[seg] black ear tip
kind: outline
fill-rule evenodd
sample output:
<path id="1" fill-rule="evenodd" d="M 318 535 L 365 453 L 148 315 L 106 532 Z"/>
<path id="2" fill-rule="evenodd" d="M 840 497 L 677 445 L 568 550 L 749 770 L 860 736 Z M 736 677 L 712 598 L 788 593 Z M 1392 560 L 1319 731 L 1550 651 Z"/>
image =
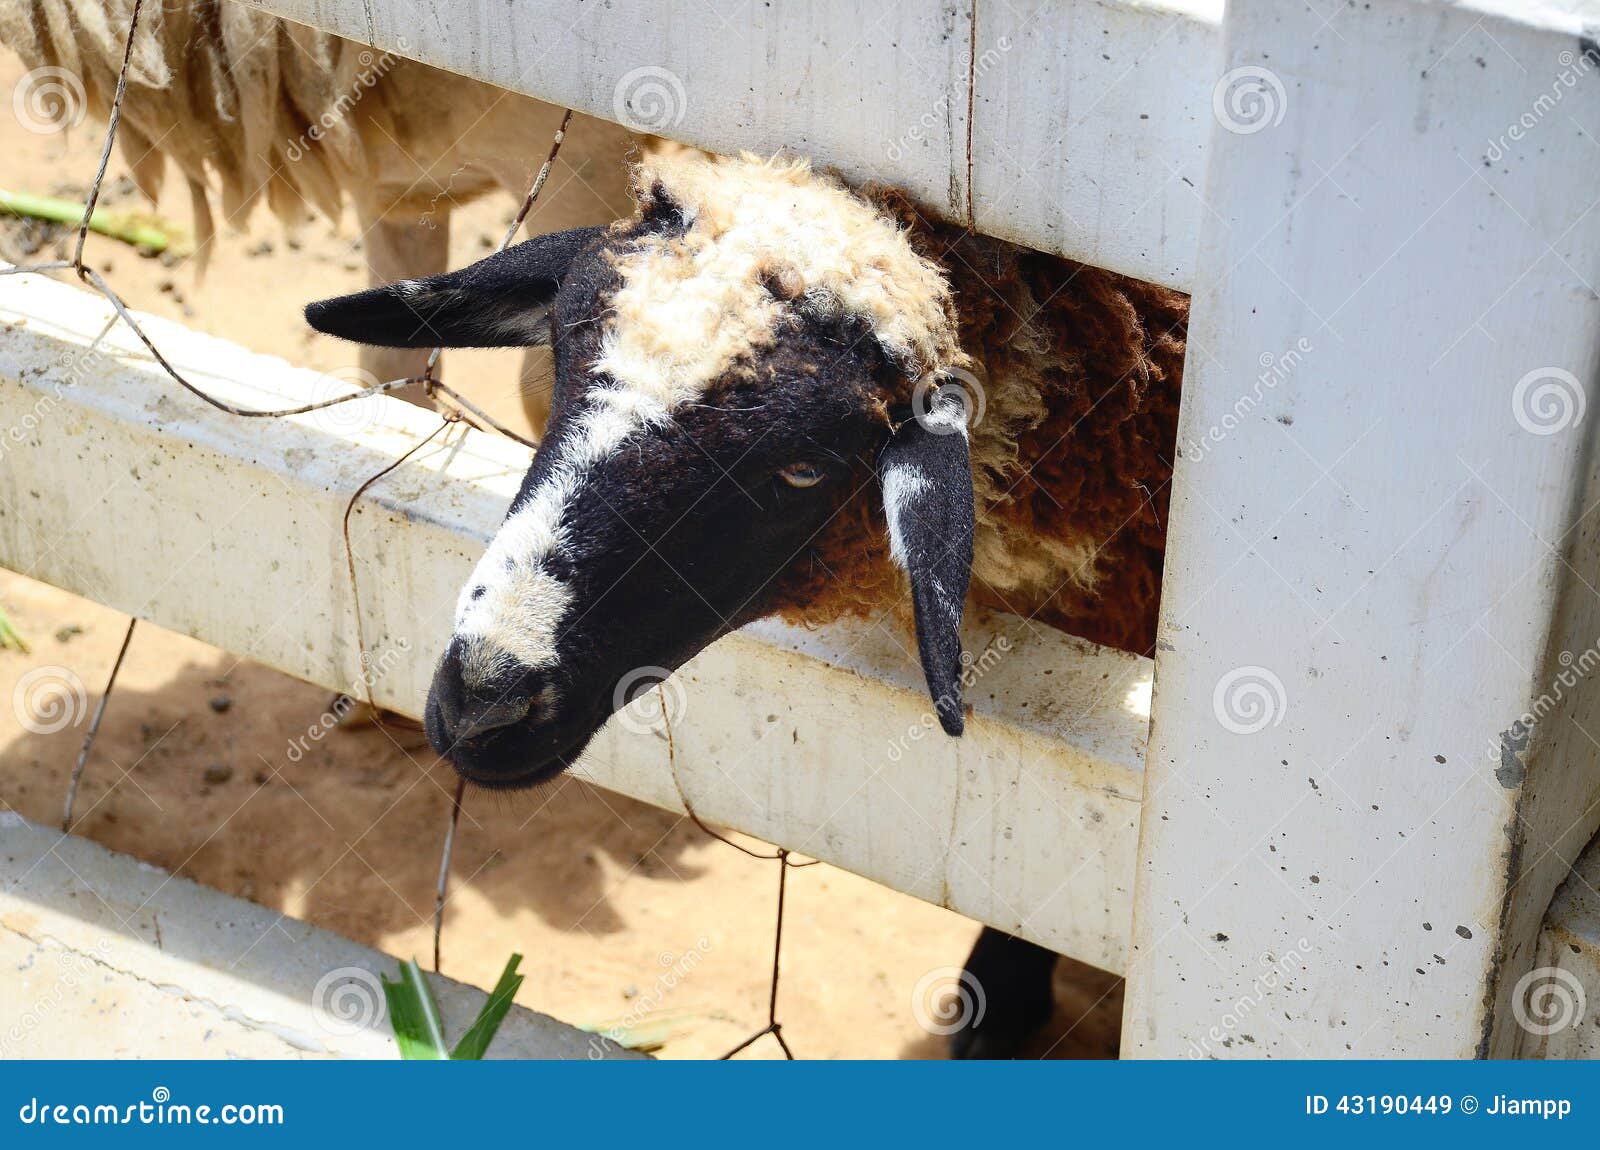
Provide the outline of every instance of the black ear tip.
<path id="1" fill-rule="evenodd" d="M 306 305 L 304 309 L 304 317 L 310 326 L 319 331 L 328 332 L 327 324 L 336 301 L 331 299 L 314 301 Z"/>
<path id="2" fill-rule="evenodd" d="M 950 737 L 960 737 L 964 732 L 964 717 L 962 705 L 959 699 L 951 699 L 948 695 L 936 700 L 935 709 L 942 728 Z"/>

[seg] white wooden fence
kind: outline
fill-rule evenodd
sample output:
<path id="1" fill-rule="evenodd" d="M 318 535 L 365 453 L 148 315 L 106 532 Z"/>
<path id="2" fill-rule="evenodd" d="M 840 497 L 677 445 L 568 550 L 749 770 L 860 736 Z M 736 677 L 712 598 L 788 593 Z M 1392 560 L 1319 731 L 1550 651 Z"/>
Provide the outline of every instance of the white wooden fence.
<path id="1" fill-rule="evenodd" d="M 98 296 L 35 275 L 0 277 L 0 324 L 14 325 L 0 343 L 0 428 L 20 429 L 0 470 L 0 564 L 315 682 L 358 694 L 367 681 L 378 704 L 418 717 L 463 581 L 503 516 L 528 464 L 528 450 L 499 437 L 456 428 L 368 490 L 352 517 L 351 538 L 369 670 L 361 667 L 341 518 L 351 493 L 438 426 L 438 418 L 404 402 L 380 397 L 287 419 L 242 419 L 217 411 L 177 387 Z M 1107 651 L 1007 616 L 971 620 L 975 716 L 967 739 L 951 741 L 936 727 L 915 660 L 886 631 L 806 633 L 771 624 L 717 643 L 674 677 L 669 695 L 677 782 L 656 710 L 603 731 L 578 774 L 660 806 L 681 809 L 678 786 L 702 818 L 742 829 L 1116 970 L 1126 962 L 1151 662 Z M 273 408 L 337 394 L 338 382 L 155 318 L 140 322 L 176 368 L 213 395 L 242 407 Z"/>
<path id="2" fill-rule="evenodd" d="M 712 648 L 687 671 L 679 782 L 703 815 L 817 855 L 1128 975 L 1128 1055 L 1459 1056 L 1583 1051 L 1583 1042 L 1531 1041 L 1523 994 L 1534 971 L 1600 969 L 1553 958 L 1553 938 L 1584 936 L 1575 861 L 1600 824 L 1600 563 L 1593 397 L 1600 344 L 1600 67 L 1581 37 L 1600 22 L 1600 0 L 1324 3 L 1231 0 L 1227 9 L 1063 0 L 1024 10 L 980 0 L 790 6 L 455 0 L 252 0 L 256 6 L 536 95 L 712 148 L 793 146 L 860 176 L 889 177 L 982 230 L 1191 290 L 1195 296 L 1147 764 L 1142 740 L 1149 665 L 996 619 L 970 635 L 1015 634 L 966 740 L 910 739 L 924 708 L 904 656 L 858 635 L 745 634 Z M 272 427 L 219 420 L 122 354 L 63 393 L 76 442 L 42 432 L 26 444 L 31 480 L 1 471 L 0 559 L 18 568 L 323 683 L 347 683 L 357 668 L 337 511 L 358 481 L 415 440 L 414 417 L 385 404 L 374 427 L 336 436 L 309 417 Z M 523 458 L 505 444 L 466 434 L 395 473 L 368 494 L 355 533 L 368 649 L 413 648 L 376 686 L 380 700 L 414 711 L 454 588 L 508 499 Z M 6 312 L 51 319 L 0 344 L 0 416 L 9 426 L 46 397 L 59 354 L 92 340 L 101 316 L 37 281 L 5 287 Z M 305 378 L 201 337 L 161 330 L 218 391 L 258 403 Z M 669 806 L 678 804 L 658 743 L 613 726 L 589 766 L 595 780 Z M 70 513 L 73 486 L 108 492 L 116 510 L 48 549 L 35 545 L 41 524 Z M 275 601 L 258 601 L 270 557 Z M 1570 883 L 1540 942 L 1553 892 Z"/>
<path id="3" fill-rule="evenodd" d="M 1205 205 L 1198 194 L 1210 128 L 1222 0 L 1032 0 L 1022 5 L 945 0 L 877 4 L 851 0 L 734 4 L 696 0 L 627 0 L 576 4 L 566 0 L 244 0 L 252 6 L 532 96 L 719 152 L 793 150 L 860 179 L 884 179 L 906 188 L 930 206 L 985 232 L 1161 283 L 1188 289 Z"/>

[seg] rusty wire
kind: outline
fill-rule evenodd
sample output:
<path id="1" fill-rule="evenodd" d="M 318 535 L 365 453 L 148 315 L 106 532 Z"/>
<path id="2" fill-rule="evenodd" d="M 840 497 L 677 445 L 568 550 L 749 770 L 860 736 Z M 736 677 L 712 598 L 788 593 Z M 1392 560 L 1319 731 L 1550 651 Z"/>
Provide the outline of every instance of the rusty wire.
<path id="1" fill-rule="evenodd" d="M 670 776 L 676 793 L 688 817 L 705 834 L 756 859 L 779 862 L 779 881 L 776 902 L 772 966 L 769 987 L 767 1022 L 765 1026 L 751 1035 L 721 1056 L 719 1060 L 729 1060 L 767 1034 L 772 1034 L 787 1060 L 794 1060 L 793 1052 L 782 1035 L 781 1024 L 777 1018 L 777 1004 L 781 974 L 781 957 L 783 926 L 786 901 L 787 871 L 816 865 L 820 860 L 814 859 L 801 863 L 790 862 L 790 850 L 779 847 L 770 855 L 752 850 L 718 832 L 701 819 L 683 788 L 678 774 L 675 743 L 669 708 L 663 687 L 658 682 L 656 692 L 660 704 L 667 745 Z"/>
<path id="2" fill-rule="evenodd" d="M 98 163 L 77 231 L 72 258 L 0 267 L 0 275 L 70 271 L 109 302 L 117 315 L 172 380 L 211 407 L 240 418 L 280 418 L 310 413 L 420 383 L 430 401 L 444 400 L 440 426 L 358 486 L 345 505 L 342 527 L 362 681 L 368 706 L 381 726 L 383 717 L 373 697 L 371 679 L 365 672 L 371 660 L 365 644 L 350 519 L 358 500 L 376 483 L 405 463 L 453 423 L 461 422 L 480 430 L 491 430 L 535 450 L 538 444 L 514 433 L 434 375 L 443 349 L 432 348 L 421 375 L 374 384 L 343 396 L 283 409 L 243 409 L 213 396 L 184 377 L 154 343 L 110 284 L 84 261 L 85 246 L 118 131 L 143 0 L 134 0 L 121 66 Z M 777 1017 L 782 940 L 788 869 L 817 865 L 818 859 L 796 864 L 785 847 L 767 855 L 743 846 L 707 825 L 694 810 L 678 780 L 675 749 L 665 699 L 661 697 L 673 782 L 688 817 L 707 835 L 756 859 L 780 863 L 766 1025 L 720 1057 L 727 1061 L 770 1033 L 788 1060 L 794 1059 Z M 79 786 L 138 621 L 132 615 L 70 776 L 61 822 L 63 833 L 69 833 Z M 448 895 L 448 879 L 464 798 L 465 780 L 457 778 L 440 859 L 433 916 L 433 967 L 440 972 L 443 917 Z M 546 157 L 496 251 L 504 251 L 516 237 L 546 183 L 574 114 L 569 107 L 563 114 Z"/>
<path id="3" fill-rule="evenodd" d="M 106 686 L 96 707 L 70 776 L 63 808 L 61 827 L 63 833 L 70 833 L 76 798 L 85 767 L 100 727 L 113 688 L 132 639 L 137 619 L 130 617 L 123 639 L 108 677 Z"/>

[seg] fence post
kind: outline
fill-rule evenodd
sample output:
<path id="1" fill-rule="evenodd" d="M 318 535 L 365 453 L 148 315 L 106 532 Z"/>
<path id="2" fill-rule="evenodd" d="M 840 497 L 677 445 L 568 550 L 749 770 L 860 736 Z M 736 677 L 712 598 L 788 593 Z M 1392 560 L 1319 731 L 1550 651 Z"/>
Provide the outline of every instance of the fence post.
<path id="1" fill-rule="evenodd" d="M 1520 11 L 1508 0 L 1457 5 L 1387 0 L 1357 5 L 1230 0 L 1217 86 L 1173 505 L 1137 882 L 1124 1052 L 1136 1056 L 1489 1056 L 1513 1052 L 1539 925 L 1553 891 L 1600 823 L 1600 571 L 1593 449 L 1600 308 L 1600 58 L 1572 13 Z"/>

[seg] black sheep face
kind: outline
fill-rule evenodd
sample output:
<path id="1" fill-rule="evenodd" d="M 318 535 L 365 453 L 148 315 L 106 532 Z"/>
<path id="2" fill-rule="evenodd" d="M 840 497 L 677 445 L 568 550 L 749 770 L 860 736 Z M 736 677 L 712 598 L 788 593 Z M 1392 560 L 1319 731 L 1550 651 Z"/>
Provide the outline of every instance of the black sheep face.
<path id="1" fill-rule="evenodd" d="M 686 306 L 669 280 L 628 280 L 644 259 L 682 257 L 690 224 L 670 205 L 623 225 L 559 233 L 524 242 L 462 270 L 311 304 L 306 317 L 319 330 L 361 342 L 396 347 L 554 345 L 556 373 L 550 424 L 506 520 L 460 594 L 452 636 L 434 676 L 425 713 L 429 742 L 469 780 L 495 789 L 531 786 L 566 769 L 612 713 L 721 635 L 778 609 L 784 573 L 808 556 L 809 546 L 842 506 L 880 484 L 895 558 L 910 572 L 921 656 L 941 720 L 953 735 L 961 731 L 959 622 L 971 563 L 972 492 L 960 405 L 935 401 L 918 417 L 885 408 L 884 394 L 905 393 L 905 366 L 865 318 L 807 296 L 791 267 L 760 273 L 762 295 L 715 298 Z"/>

